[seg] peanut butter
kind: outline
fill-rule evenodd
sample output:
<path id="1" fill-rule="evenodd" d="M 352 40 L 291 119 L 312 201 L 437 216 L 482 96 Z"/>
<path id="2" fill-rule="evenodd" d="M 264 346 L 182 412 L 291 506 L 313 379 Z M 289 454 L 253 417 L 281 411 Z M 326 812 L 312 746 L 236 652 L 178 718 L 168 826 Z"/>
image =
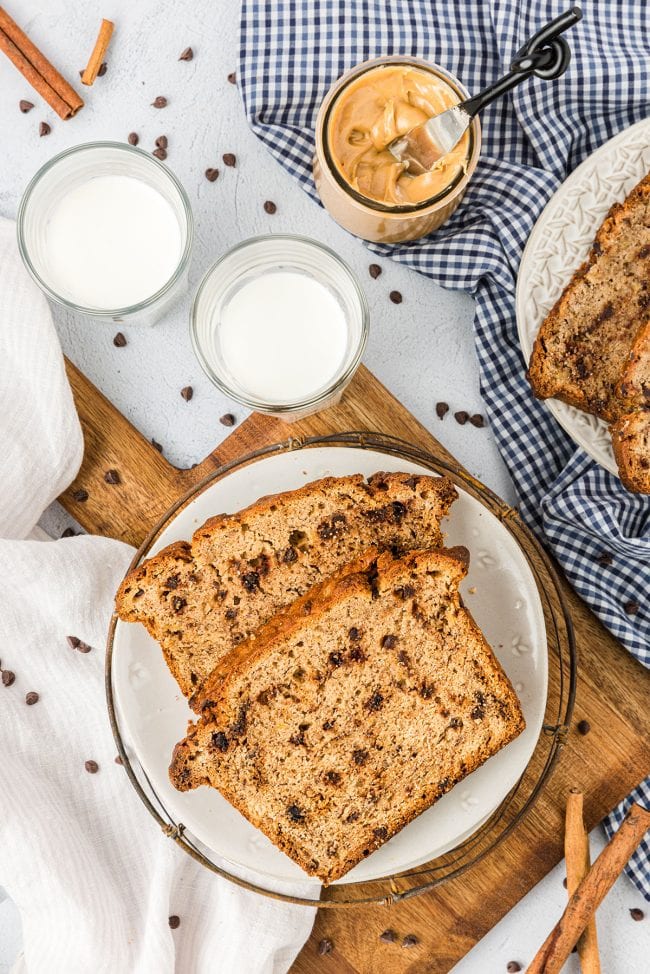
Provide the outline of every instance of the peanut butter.
<path id="1" fill-rule="evenodd" d="M 332 161 L 345 181 L 364 197 L 386 204 L 404 205 L 421 203 L 436 196 L 451 184 L 468 165 L 469 137 L 467 132 L 455 148 L 436 163 L 432 171 L 419 175 L 408 174 L 405 163 L 398 162 L 387 149 L 388 144 L 415 126 L 457 104 L 459 99 L 456 93 L 444 80 L 425 70 L 403 65 L 385 65 L 369 70 L 347 85 L 338 97 L 331 111 L 327 133 Z"/>

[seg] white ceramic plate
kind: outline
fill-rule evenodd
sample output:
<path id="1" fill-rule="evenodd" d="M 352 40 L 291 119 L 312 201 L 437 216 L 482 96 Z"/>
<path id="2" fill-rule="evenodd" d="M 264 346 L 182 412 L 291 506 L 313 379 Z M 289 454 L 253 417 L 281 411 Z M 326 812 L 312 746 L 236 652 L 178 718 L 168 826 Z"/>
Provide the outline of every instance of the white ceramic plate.
<path id="1" fill-rule="evenodd" d="M 447 545 L 466 545 L 471 551 L 470 571 L 462 587 L 463 597 L 494 650 L 519 695 L 528 727 L 520 736 L 349 873 L 342 882 L 376 879 L 420 864 L 454 847 L 482 824 L 521 776 L 534 750 L 540 732 L 547 696 L 547 650 L 543 611 L 532 574 L 522 551 L 500 521 L 467 493 L 461 492 L 444 527 Z M 305 881 L 305 874 L 214 790 L 206 787 L 187 793 L 176 792 L 168 778 L 167 770 L 174 744 L 184 736 L 188 720 L 194 717 L 166 666 L 159 648 L 141 625 L 117 622 L 113 654 L 113 687 L 121 729 L 167 810 L 216 855 L 239 868 L 276 881 Z M 151 555 L 174 540 L 187 539 L 204 520 L 217 513 L 236 511 L 266 494 L 295 488 L 326 475 L 371 474 L 379 470 L 432 473 L 425 468 L 387 454 L 357 448 L 321 447 L 274 455 L 235 470 L 213 484 L 176 515 L 151 548 Z"/>
<path id="2" fill-rule="evenodd" d="M 523 254 L 517 281 L 516 309 L 519 338 L 525 361 L 529 362 L 535 338 L 543 320 L 566 286 L 574 272 L 586 257 L 598 229 L 612 204 L 623 200 L 640 179 L 650 170 L 650 118 L 630 127 L 599 148 L 570 175 L 551 199 L 537 221 Z M 604 468 L 618 475 L 607 424 L 598 418 L 551 398 L 547 404 L 555 418 L 576 443 Z"/>

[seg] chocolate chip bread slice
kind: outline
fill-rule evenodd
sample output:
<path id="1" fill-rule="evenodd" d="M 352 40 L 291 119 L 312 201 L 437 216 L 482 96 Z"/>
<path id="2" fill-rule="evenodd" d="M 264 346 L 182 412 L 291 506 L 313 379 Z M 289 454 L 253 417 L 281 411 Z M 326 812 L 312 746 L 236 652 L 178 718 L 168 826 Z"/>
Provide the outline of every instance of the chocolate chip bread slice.
<path id="1" fill-rule="evenodd" d="M 524 730 L 524 720 L 516 694 L 482 634 L 459 597 L 458 586 L 468 567 L 467 549 L 414 551 L 402 557 L 369 551 L 276 615 L 244 644 L 224 658 L 206 683 L 207 696 L 203 715 L 174 750 L 170 771 L 171 782 L 182 791 L 210 784 L 301 867 L 326 884 L 338 879 Z"/>
<path id="2" fill-rule="evenodd" d="M 196 531 L 191 542 L 174 543 L 127 575 L 116 596 L 116 611 L 122 620 L 142 623 L 161 646 L 168 665 L 183 692 L 196 710 L 200 707 L 202 683 L 222 656 L 282 608 L 317 582 L 354 558 L 357 553 L 370 544 L 405 549 L 442 544 L 440 522 L 457 496 L 453 483 L 444 478 L 393 473 L 377 473 L 367 480 L 361 475 L 320 480 L 291 492 L 266 497 L 237 514 L 213 517 Z"/>
<path id="3" fill-rule="evenodd" d="M 622 482 L 631 492 L 650 493 L 650 318 L 639 330 L 618 387 L 621 415 L 610 428 L 614 452 Z"/>
<path id="4" fill-rule="evenodd" d="M 617 386 L 637 332 L 650 307 L 650 173 L 632 191 L 623 203 L 613 205 L 599 230 L 587 259 L 577 271 L 542 325 L 534 345 L 528 375 L 535 394 L 542 399 L 554 397 L 611 422 L 618 418 Z"/>

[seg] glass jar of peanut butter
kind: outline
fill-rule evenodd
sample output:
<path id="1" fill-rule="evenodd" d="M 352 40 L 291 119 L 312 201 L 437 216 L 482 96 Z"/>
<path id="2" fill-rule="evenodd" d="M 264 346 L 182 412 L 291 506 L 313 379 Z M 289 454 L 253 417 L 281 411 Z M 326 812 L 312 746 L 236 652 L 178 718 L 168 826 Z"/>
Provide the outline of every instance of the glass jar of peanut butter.
<path id="1" fill-rule="evenodd" d="M 468 93 L 456 79 L 441 67 L 419 59 L 391 56 L 367 61 L 350 70 L 333 85 L 321 105 L 316 124 L 315 183 L 322 202 L 332 217 L 351 233 L 370 241 L 388 243 L 417 239 L 439 228 L 457 208 L 478 161 L 481 140 L 480 123 L 476 118 L 453 151 L 440 159 L 431 172 L 413 175 L 386 149 L 390 142 L 410 129 L 468 97 Z"/>

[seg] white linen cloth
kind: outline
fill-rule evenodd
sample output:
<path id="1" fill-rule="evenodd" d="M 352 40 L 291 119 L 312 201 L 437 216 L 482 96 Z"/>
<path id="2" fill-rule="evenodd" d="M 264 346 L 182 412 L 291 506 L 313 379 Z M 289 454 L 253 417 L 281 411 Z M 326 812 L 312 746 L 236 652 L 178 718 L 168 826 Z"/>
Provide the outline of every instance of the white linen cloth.
<path id="1" fill-rule="evenodd" d="M 114 763 L 116 750 L 109 724 L 104 693 L 104 645 L 114 594 L 133 553 L 130 547 L 113 540 L 85 535 L 56 541 L 28 539 L 45 507 L 72 481 L 80 464 L 84 444 L 47 303 L 22 266 L 15 243 L 15 224 L 0 219 L 0 567 L 0 666 L 16 675 L 11 686 L 0 685 L 0 883 L 19 906 L 23 924 L 24 956 L 16 969 L 34 974 L 204 974 L 278 974 L 287 970 L 311 931 L 315 910 L 281 903 L 244 890 L 205 870 L 163 835 L 134 792 L 123 769 Z M 86 655 L 68 647 L 66 637 L 73 634 L 93 647 Z M 28 706 L 24 699 L 31 690 L 39 693 L 38 703 Z M 100 768 L 94 775 L 83 767 L 90 759 Z M 181 926 L 171 930 L 168 917 L 178 915 Z"/>

